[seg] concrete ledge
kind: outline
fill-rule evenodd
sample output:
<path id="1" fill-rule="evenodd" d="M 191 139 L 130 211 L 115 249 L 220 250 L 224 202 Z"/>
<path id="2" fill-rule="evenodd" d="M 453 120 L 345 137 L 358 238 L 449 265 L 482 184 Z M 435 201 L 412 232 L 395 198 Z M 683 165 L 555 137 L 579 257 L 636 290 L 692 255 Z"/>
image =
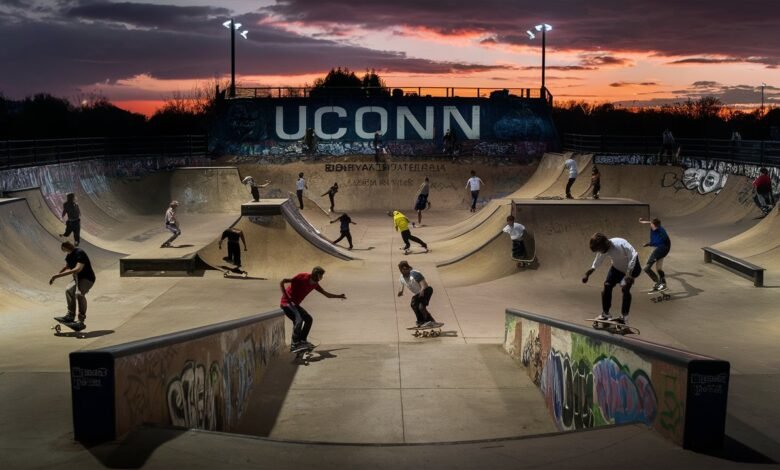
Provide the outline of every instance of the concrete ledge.
<path id="1" fill-rule="evenodd" d="M 290 200 L 287 199 L 262 199 L 258 202 L 249 202 L 241 205 L 241 216 L 257 216 L 280 215 L 282 214 L 282 205 Z"/>
<path id="2" fill-rule="evenodd" d="M 100 349 L 74 352 L 70 354 L 70 365 L 74 430 L 75 439 L 84 442 L 99 442 L 120 438 L 139 425 L 146 423 L 229 432 L 237 426 L 254 390 L 260 383 L 270 360 L 278 355 L 284 347 L 284 315 L 280 309 L 267 313 Z"/>
<path id="3" fill-rule="evenodd" d="M 765 269 L 749 262 L 710 247 L 703 247 L 704 257 L 704 263 L 711 263 L 715 261 L 735 272 L 753 280 L 755 287 L 763 287 L 763 282 Z"/>
<path id="4" fill-rule="evenodd" d="M 533 382 L 541 389 L 555 424 L 562 432 L 620 424 L 643 423 L 674 443 L 688 449 L 703 451 L 721 448 L 724 439 L 730 367 L 728 362 L 630 337 L 621 336 L 519 310 L 506 309 L 504 349 L 514 358 L 521 360 Z"/>

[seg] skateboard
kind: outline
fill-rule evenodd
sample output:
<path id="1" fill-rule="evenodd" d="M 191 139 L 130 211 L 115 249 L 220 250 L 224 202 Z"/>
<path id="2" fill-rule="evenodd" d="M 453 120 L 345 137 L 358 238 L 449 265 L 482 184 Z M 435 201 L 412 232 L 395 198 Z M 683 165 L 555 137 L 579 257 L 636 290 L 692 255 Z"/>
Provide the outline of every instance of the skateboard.
<path id="1" fill-rule="evenodd" d="M 235 269 L 237 270 L 227 270 L 223 271 L 223 277 L 227 278 L 236 277 L 247 278 L 249 273 L 245 271 L 239 269 Z"/>
<path id="2" fill-rule="evenodd" d="M 661 290 L 653 290 L 645 292 L 650 296 L 650 300 L 655 303 L 661 302 L 666 300 L 667 301 L 672 299 L 670 290 L 668 287 Z"/>
<path id="3" fill-rule="evenodd" d="M 85 329 L 87 327 L 83 323 L 77 326 L 77 322 L 70 322 L 65 320 L 65 317 L 53 317 L 58 323 L 51 327 L 51 329 L 55 330 L 55 336 L 58 336 L 62 334 L 62 329 L 61 325 L 63 325 L 78 333 Z"/>
<path id="4" fill-rule="evenodd" d="M 416 326 L 407 328 L 407 330 L 413 330 L 412 336 L 417 337 L 437 337 L 441 335 L 441 328 L 445 323 L 437 323 L 436 326 L 424 327 L 420 327 Z"/>
<path id="5" fill-rule="evenodd" d="M 404 255 L 424 254 L 431 252 L 431 248 L 425 248 L 427 249 L 422 249 L 422 251 L 418 251 L 411 249 L 404 250 Z"/>
<path id="6" fill-rule="evenodd" d="M 518 259 L 513 257 L 512 260 L 516 262 L 517 262 L 518 269 L 519 268 L 526 268 L 532 266 L 537 260 L 535 256 L 533 258 L 529 259 Z"/>
<path id="7" fill-rule="evenodd" d="M 597 330 L 605 330 L 611 333 L 624 335 L 627 334 L 633 334 L 640 335 L 640 330 L 634 327 L 611 320 L 599 320 L 596 318 L 585 319 L 592 322 L 592 327 Z"/>
<path id="8" fill-rule="evenodd" d="M 295 360 L 303 363 L 303 365 L 308 366 L 311 360 L 314 356 L 313 351 L 318 345 L 307 345 L 291 351 L 291 352 L 295 354 Z"/>

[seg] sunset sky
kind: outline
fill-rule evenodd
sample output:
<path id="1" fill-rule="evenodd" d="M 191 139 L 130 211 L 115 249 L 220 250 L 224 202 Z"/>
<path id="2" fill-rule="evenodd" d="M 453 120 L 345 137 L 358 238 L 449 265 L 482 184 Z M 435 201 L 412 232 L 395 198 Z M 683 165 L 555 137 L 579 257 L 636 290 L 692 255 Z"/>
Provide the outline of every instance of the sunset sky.
<path id="1" fill-rule="evenodd" d="M 103 95 L 121 107 L 150 114 L 166 99 L 230 78 L 229 32 L 221 24 L 233 16 L 248 32 L 248 40 L 237 37 L 237 80 L 241 86 L 303 86 L 336 66 L 346 66 L 359 74 L 372 67 L 392 86 L 442 86 L 495 88 L 540 86 L 541 36 L 531 41 L 524 31 L 543 21 L 554 26 L 547 36 L 547 86 L 559 102 L 571 99 L 643 106 L 714 96 L 732 107 L 758 106 L 761 99 L 761 84 L 765 82 L 765 104 L 776 105 L 780 97 L 780 12 L 771 0 L 587 0 L 549 0 L 541 3 L 522 0 L 280 0 L 152 0 L 125 2 L 106 0 L 1 0 L 0 5 L 0 92 L 8 98 L 21 98 L 41 91 L 75 100 L 92 95 Z"/>

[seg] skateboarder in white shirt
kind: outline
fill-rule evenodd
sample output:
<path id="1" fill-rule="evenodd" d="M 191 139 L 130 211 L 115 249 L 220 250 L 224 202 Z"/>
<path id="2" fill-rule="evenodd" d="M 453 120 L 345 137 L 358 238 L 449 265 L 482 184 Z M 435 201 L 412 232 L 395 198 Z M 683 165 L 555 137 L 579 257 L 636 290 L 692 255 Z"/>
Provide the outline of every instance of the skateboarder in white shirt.
<path id="1" fill-rule="evenodd" d="M 303 198 L 303 194 L 305 189 L 309 189 L 304 178 L 304 173 L 302 172 L 297 176 L 299 176 L 296 182 L 296 193 L 299 203 L 300 210 L 304 210 Z"/>
<path id="2" fill-rule="evenodd" d="M 569 157 L 564 163 L 564 167 L 568 170 L 569 174 L 569 178 L 566 187 L 566 199 L 573 199 L 571 192 L 571 188 L 574 183 L 576 179 L 578 174 L 578 170 L 577 165 L 575 160 Z"/>
<path id="3" fill-rule="evenodd" d="M 407 261 L 403 260 L 397 264 L 401 273 L 400 280 L 400 289 L 397 294 L 400 298 L 403 295 L 404 287 L 408 288 L 413 294 L 410 305 L 416 316 L 416 327 L 423 327 L 438 328 L 444 324 L 435 321 L 427 308 L 434 290 L 428 284 L 424 277 L 420 272 L 413 270 Z"/>
<path id="4" fill-rule="evenodd" d="M 170 204 L 165 214 L 165 228 L 171 232 L 172 236 L 161 245 L 161 248 L 165 248 L 170 247 L 172 242 L 181 234 L 181 232 L 178 221 L 176 215 L 176 211 L 179 205 L 178 201 L 173 200 Z"/>
<path id="5" fill-rule="evenodd" d="M 471 176 L 468 180 L 465 188 L 471 191 L 472 202 L 470 212 L 476 212 L 476 207 L 477 201 L 481 187 L 485 183 L 477 175 L 476 177 L 476 172 L 473 170 L 470 172 Z"/>
<path id="6" fill-rule="evenodd" d="M 612 298 L 612 291 L 615 285 L 620 284 L 623 295 L 621 310 L 622 316 L 613 320 L 619 323 L 628 324 L 632 296 L 630 291 L 635 279 L 641 274 L 641 266 L 638 253 L 630 243 L 622 238 L 607 238 L 603 233 L 596 233 L 591 238 L 589 243 L 591 251 L 598 253 L 591 267 L 582 279 L 582 283 L 587 283 L 590 275 L 599 267 L 606 257 L 610 258 L 612 263 L 604 283 L 604 288 L 602 292 L 602 313 L 596 320 L 612 320 L 610 313 Z"/>
<path id="7" fill-rule="evenodd" d="M 260 196 L 259 188 L 265 188 L 270 184 L 270 180 L 265 180 L 265 183 L 261 184 L 257 183 L 252 176 L 246 176 L 242 181 L 242 183 L 249 186 L 254 202 L 259 202 Z"/>
<path id="8" fill-rule="evenodd" d="M 515 217 L 511 215 L 506 218 L 507 224 L 503 229 L 503 232 L 509 234 L 512 241 L 512 258 L 516 260 L 523 260 L 527 255 L 523 239 L 525 232 L 525 228 L 522 224 L 515 222 Z"/>

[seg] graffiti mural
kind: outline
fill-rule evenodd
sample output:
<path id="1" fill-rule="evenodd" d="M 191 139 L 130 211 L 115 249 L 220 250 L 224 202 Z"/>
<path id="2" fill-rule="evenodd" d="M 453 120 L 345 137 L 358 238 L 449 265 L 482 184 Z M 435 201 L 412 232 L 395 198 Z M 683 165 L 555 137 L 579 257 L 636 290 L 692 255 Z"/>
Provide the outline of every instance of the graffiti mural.
<path id="1" fill-rule="evenodd" d="M 546 399 L 556 425 L 563 430 L 590 428 L 594 426 L 593 403 L 594 376 L 590 365 L 583 360 L 575 361 L 568 354 L 553 350 L 550 350 L 541 375 L 541 389 Z"/>
<path id="2" fill-rule="evenodd" d="M 617 424 L 641 422 L 651 426 L 655 419 L 657 410 L 656 396 L 648 376 L 643 370 L 636 370 L 632 373 L 614 357 L 608 357 L 598 361 L 592 368 L 598 405 L 602 415 L 607 422 Z"/>
<path id="3" fill-rule="evenodd" d="M 690 168 L 685 170 L 681 176 L 677 172 L 671 171 L 663 174 L 661 184 L 663 188 L 672 188 L 678 190 L 684 190 L 693 191 L 703 195 L 712 193 L 717 194 L 724 188 L 728 178 L 728 174 L 718 172 L 714 170 L 696 169 Z"/>
<path id="4" fill-rule="evenodd" d="M 208 367 L 188 360 L 181 373 L 170 382 L 167 391 L 167 401 L 171 424 L 175 426 L 212 430 L 222 429 L 222 383 L 219 365 L 215 362 Z"/>

